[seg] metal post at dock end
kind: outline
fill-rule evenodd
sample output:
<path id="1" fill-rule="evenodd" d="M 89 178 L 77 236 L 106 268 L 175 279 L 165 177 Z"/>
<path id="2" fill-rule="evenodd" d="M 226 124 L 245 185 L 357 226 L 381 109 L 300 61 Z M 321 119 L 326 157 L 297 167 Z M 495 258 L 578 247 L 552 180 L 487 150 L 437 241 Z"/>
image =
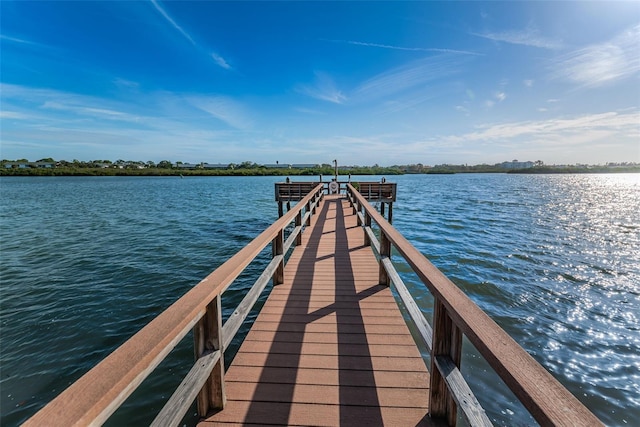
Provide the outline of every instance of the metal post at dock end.
<path id="1" fill-rule="evenodd" d="M 281 229 L 273 240 L 272 243 L 272 251 L 273 257 L 284 254 L 284 233 L 282 229 Z M 284 283 L 284 256 L 275 270 L 272 277 L 274 286 Z"/>
<path id="2" fill-rule="evenodd" d="M 449 426 L 455 425 L 457 420 L 457 407 L 451 392 L 446 384 L 445 380 L 435 362 L 437 356 L 448 356 L 458 368 L 460 367 L 462 344 L 462 334 L 459 328 L 454 324 L 443 303 L 437 297 L 434 298 L 433 331 L 433 335 L 431 355 L 429 413 L 432 418 L 445 418 Z"/>
<path id="3" fill-rule="evenodd" d="M 221 355 L 219 360 L 214 366 L 209 377 L 203 386 L 196 399 L 199 417 L 206 417 L 210 411 L 223 409 L 226 403 L 226 397 L 224 379 L 224 354 L 222 330 L 222 319 L 221 298 L 219 294 L 207 307 L 204 315 L 194 327 L 194 352 L 196 360 L 206 354 L 219 350 Z"/>
<path id="4" fill-rule="evenodd" d="M 379 284 L 387 286 L 390 286 L 391 281 L 382 261 L 384 257 L 385 258 L 391 258 L 391 243 L 386 234 L 382 229 L 380 232 L 380 249 L 379 272 Z"/>

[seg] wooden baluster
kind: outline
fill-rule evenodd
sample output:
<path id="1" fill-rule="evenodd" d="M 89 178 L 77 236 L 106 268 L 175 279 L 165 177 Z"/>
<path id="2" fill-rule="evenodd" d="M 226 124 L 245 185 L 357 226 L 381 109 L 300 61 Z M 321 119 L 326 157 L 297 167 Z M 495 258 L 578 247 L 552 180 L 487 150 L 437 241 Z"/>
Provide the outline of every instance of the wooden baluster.
<path id="1" fill-rule="evenodd" d="M 206 417 L 210 411 L 223 409 L 226 402 L 224 379 L 224 355 L 222 331 L 222 320 L 221 299 L 219 294 L 207 307 L 204 315 L 194 327 L 194 351 L 196 360 L 204 355 L 215 351 L 220 350 L 221 354 L 220 359 L 213 368 L 211 373 L 197 397 L 198 416 L 202 417 Z"/>
<path id="2" fill-rule="evenodd" d="M 295 226 L 297 227 L 301 227 L 302 225 L 302 210 L 299 210 L 296 216 L 295 221 Z M 302 231 L 301 228 L 297 235 L 295 241 L 295 245 L 299 247 L 302 243 Z"/>
<path id="3" fill-rule="evenodd" d="M 308 201 L 305 208 L 305 212 L 308 213 L 310 212 L 311 208 L 311 201 Z M 305 224 L 305 226 L 310 226 L 311 224 L 311 215 L 308 215 Z M 315 202 L 315 196 L 313 201 Z"/>
<path id="4" fill-rule="evenodd" d="M 284 255 L 284 234 L 282 228 L 272 242 L 272 253 L 274 257 L 278 255 Z M 272 277 L 274 286 L 284 283 L 284 256 L 275 271 Z"/>
<path id="5" fill-rule="evenodd" d="M 456 424 L 457 418 L 457 407 L 443 377 L 440 372 L 435 363 L 435 356 L 449 356 L 457 367 L 460 367 L 462 344 L 462 335 L 460 330 L 453 322 L 447 312 L 445 307 L 438 298 L 434 298 L 433 337 L 431 357 L 431 367 L 430 372 L 431 376 L 429 409 L 431 418 L 446 418 L 448 425 L 452 426 Z"/>
<path id="6" fill-rule="evenodd" d="M 381 260 L 386 257 L 391 258 L 391 243 L 384 231 L 380 229 L 380 251 L 379 274 L 379 284 L 389 286 L 391 281 L 389 276 Z"/>
<path id="7" fill-rule="evenodd" d="M 371 227 L 371 217 L 369 213 L 365 210 L 364 217 L 365 215 L 365 222 L 364 226 L 367 227 Z M 365 245 L 370 245 L 371 241 L 369 235 L 365 229 L 364 240 Z"/>

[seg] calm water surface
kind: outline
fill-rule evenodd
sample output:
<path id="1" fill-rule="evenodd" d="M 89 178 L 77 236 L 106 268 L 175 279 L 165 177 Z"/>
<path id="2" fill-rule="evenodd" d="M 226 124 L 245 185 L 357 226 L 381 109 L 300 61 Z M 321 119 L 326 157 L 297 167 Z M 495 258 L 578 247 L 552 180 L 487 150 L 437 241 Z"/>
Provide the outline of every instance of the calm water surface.
<path id="1" fill-rule="evenodd" d="M 282 177 L 201 177 L 183 178 L 103 177 L 81 178 L 0 178 L 0 340 L 0 425 L 19 425 L 264 229 L 278 216 L 273 197 L 273 184 Z M 392 177 L 398 184 L 398 202 L 394 206 L 394 225 L 563 384 L 608 425 L 635 425 L 640 416 L 640 175 L 573 175 L 543 176 L 461 175 Z M 110 420 L 111 425 L 147 425 L 192 365 L 192 343 L 187 337 L 145 383 Z M 499 425 L 534 425 L 532 419 L 467 343 L 461 368 L 492 420 Z M 225 302 L 227 316 L 269 258 L 265 252 L 228 292 Z M 396 265 L 427 316 L 431 315 L 432 299 L 397 256 Z"/>

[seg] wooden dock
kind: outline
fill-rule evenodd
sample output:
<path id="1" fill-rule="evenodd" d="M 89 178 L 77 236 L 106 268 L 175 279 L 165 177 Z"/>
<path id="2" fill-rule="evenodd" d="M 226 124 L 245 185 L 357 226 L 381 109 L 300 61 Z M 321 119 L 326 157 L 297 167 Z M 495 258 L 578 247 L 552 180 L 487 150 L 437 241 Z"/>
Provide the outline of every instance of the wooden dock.
<path id="1" fill-rule="evenodd" d="M 487 427 L 493 425 L 465 379 L 474 370 L 461 374 L 462 345 L 472 345 L 540 425 L 575 426 L 603 425 L 592 413 L 390 224 L 396 191 L 395 183 L 340 182 L 276 183 L 280 218 L 24 423 L 28 426 L 57 425 L 71 426 L 102 425 L 164 359 L 180 341 L 193 331 L 195 363 L 150 425 L 155 426 L 179 426 L 195 400 L 201 425 L 285 425 L 376 426 L 455 425 L 461 416 L 466 425 Z M 253 261 L 270 246 L 272 258 L 225 323 L 221 320 L 224 293 Z M 224 354 L 270 281 L 274 286 L 229 369 L 225 373 Z M 415 294 L 431 293 L 434 309 L 428 320 L 391 262 L 392 248 L 394 257 L 402 257 L 424 287 L 412 289 Z M 429 351 L 428 370 L 417 346 Z M 384 203 L 388 204 L 388 220 L 384 218 Z M 379 203 L 380 213 L 370 202 Z M 407 311 L 402 317 L 398 304 Z"/>
<path id="2" fill-rule="evenodd" d="M 344 195 L 325 196 L 311 224 L 304 233 L 302 245 L 296 247 L 285 268 L 284 283 L 274 288 L 225 376 L 227 403 L 224 410 L 202 422 L 201 426 L 222 424 L 323 425 L 432 425 L 428 414 L 428 371 L 388 286 L 379 285 L 378 262 L 369 245 L 365 245 L 363 231 L 356 223 L 356 216 Z"/>

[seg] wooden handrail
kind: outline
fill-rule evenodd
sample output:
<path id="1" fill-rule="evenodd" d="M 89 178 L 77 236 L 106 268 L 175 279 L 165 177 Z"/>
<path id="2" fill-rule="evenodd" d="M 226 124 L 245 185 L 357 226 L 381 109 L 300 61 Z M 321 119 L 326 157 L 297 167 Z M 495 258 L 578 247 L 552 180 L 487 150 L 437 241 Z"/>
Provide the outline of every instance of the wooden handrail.
<path id="1" fill-rule="evenodd" d="M 45 425 L 68 426 L 102 425 L 108 418 L 157 366 L 175 346 L 196 324 L 204 315 L 208 306 L 218 298 L 266 246 L 270 244 L 293 221 L 300 210 L 310 208 L 315 210 L 315 201 L 322 195 L 322 184 L 318 185 L 292 209 L 199 283 L 173 304 L 33 416 L 25 422 L 24 426 L 41 426 Z M 218 353 L 216 360 L 223 359 L 222 354 Z M 208 359 L 214 363 L 213 355 Z M 282 247 L 277 250 L 282 253 Z"/>
<path id="2" fill-rule="evenodd" d="M 587 425 L 591 426 L 602 425 L 601 421 L 593 414 L 557 380 L 516 342 L 498 325 L 376 211 L 354 187 L 349 184 L 347 190 L 358 213 L 362 208 L 378 226 L 383 240 L 388 240 L 402 256 L 433 295 L 437 303 L 442 305 L 444 314 L 452 321 L 454 326 L 464 334 L 532 415 L 542 425 L 559 425 L 566 426 Z M 432 348 L 432 369 L 436 362 Z M 382 254 L 381 263 L 387 258 Z M 438 334 L 434 328 L 434 340 Z M 434 319 L 433 324 L 436 325 L 438 319 Z M 430 400 L 430 408 L 434 402 Z"/>

